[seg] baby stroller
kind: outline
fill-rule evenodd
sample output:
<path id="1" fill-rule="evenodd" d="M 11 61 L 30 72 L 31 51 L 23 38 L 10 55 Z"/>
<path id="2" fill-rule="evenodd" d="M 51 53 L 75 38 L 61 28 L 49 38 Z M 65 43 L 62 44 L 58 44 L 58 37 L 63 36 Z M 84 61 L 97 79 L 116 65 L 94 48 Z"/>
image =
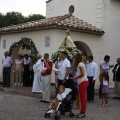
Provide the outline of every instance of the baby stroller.
<path id="1" fill-rule="evenodd" d="M 66 96 L 64 100 L 63 100 L 61 104 L 60 103 L 55 111 L 55 118 L 54 116 L 55 120 L 60 120 L 60 115 L 65 115 L 65 112 L 70 112 L 69 115 L 69 117 L 74 117 L 74 113 L 72 113 L 73 99 L 73 94 L 72 89 L 68 88 L 65 88 L 65 92 Z M 47 113 L 45 113 L 45 118 L 50 118 L 50 113 L 45 112 Z M 49 110 L 50 109 L 46 110 L 49 111 Z"/>

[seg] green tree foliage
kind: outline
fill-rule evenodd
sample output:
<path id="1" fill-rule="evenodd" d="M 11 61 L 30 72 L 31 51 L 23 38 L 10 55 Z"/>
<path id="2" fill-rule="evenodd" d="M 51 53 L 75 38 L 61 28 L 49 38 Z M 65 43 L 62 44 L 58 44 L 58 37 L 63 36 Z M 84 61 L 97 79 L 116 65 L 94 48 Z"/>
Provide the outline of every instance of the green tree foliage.
<path id="1" fill-rule="evenodd" d="M 26 19 L 26 22 L 35 21 L 35 20 L 44 19 L 45 17 L 39 14 L 33 14 L 29 15 Z"/>
<path id="2" fill-rule="evenodd" d="M 0 14 L 0 26 L 1 28 L 4 24 L 4 16 L 1 12 Z"/>
<path id="3" fill-rule="evenodd" d="M 21 13 L 17 12 L 7 12 L 7 13 L 4 19 L 5 20 L 5 24 L 4 22 L 5 26 L 13 25 L 21 23 L 25 22 L 24 21 L 24 17 Z"/>
<path id="4" fill-rule="evenodd" d="M 23 16 L 20 12 L 16 12 L 12 11 L 14 12 L 8 12 L 5 14 L 0 13 L 0 27 L 4 27 L 12 25 L 16 25 L 16 24 L 28 22 L 41 19 L 45 18 L 45 17 L 39 14 L 32 14 L 27 17 Z"/>

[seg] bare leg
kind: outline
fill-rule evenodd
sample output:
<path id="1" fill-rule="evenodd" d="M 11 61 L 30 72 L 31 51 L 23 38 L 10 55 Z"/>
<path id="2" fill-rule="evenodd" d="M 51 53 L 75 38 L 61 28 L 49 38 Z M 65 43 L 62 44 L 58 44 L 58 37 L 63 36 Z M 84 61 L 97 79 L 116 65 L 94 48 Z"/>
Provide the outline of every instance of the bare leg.
<path id="1" fill-rule="evenodd" d="M 79 110 L 80 106 L 80 98 L 79 91 L 76 96 L 76 108 L 78 108 Z"/>
<path id="2" fill-rule="evenodd" d="M 104 105 L 105 93 L 102 93 L 102 106 L 104 106 Z"/>
<path id="3" fill-rule="evenodd" d="M 56 110 L 58 106 L 59 102 L 56 101 L 53 107 L 53 110 Z"/>
<path id="4" fill-rule="evenodd" d="M 108 106 L 108 102 L 107 93 L 105 93 L 105 102 L 106 106 Z"/>
<path id="5" fill-rule="evenodd" d="M 55 105 L 56 101 L 52 101 L 51 105 L 50 110 L 54 110 L 53 109 Z"/>
<path id="6" fill-rule="evenodd" d="M 59 102 L 55 101 L 52 101 L 51 105 L 50 110 L 56 110 L 56 109 L 58 106 Z"/>

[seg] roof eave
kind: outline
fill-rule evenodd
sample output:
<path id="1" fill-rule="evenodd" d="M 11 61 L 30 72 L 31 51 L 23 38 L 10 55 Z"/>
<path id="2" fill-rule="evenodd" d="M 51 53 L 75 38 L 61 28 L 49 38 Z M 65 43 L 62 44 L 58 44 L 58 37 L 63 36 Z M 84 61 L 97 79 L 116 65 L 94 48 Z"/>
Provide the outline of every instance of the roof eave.
<path id="1" fill-rule="evenodd" d="M 104 33 L 104 31 L 99 32 L 97 31 L 90 31 L 86 30 L 88 31 L 84 30 L 72 28 L 66 27 L 54 26 L 56 25 L 52 26 L 40 27 L 36 28 L 24 29 L 17 30 L 13 30 L 0 32 L 0 36 L 2 34 L 9 34 L 13 33 L 26 32 L 40 30 L 53 29 L 60 29 L 64 30 L 69 29 L 70 31 L 79 32 L 91 34 L 103 35 Z"/>

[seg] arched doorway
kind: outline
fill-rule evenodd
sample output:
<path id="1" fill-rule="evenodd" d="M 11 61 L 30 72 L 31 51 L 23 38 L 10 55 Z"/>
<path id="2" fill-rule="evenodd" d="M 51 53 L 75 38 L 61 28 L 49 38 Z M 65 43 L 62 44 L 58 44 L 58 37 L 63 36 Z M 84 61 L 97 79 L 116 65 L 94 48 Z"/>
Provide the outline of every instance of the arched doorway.
<path id="1" fill-rule="evenodd" d="M 12 58 L 14 64 L 14 60 L 16 59 L 17 55 L 18 54 L 20 49 L 24 49 L 32 51 L 31 52 L 31 57 L 32 57 L 36 56 L 38 52 L 36 48 L 34 43 L 33 42 L 30 38 L 21 38 L 19 41 L 15 42 L 11 45 L 9 50 L 9 54 Z M 14 75 L 13 70 L 14 66 L 12 66 L 11 71 L 11 86 L 14 82 Z"/>
<path id="2" fill-rule="evenodd" d="M 92 55 L 92 51 L 91 50 L 87 44 L 81 41 L 74 41 L 75 44 L 77 48 L 78 49 L 82 52 L 84 56 L 89 57 L 87 56 Z"/>

